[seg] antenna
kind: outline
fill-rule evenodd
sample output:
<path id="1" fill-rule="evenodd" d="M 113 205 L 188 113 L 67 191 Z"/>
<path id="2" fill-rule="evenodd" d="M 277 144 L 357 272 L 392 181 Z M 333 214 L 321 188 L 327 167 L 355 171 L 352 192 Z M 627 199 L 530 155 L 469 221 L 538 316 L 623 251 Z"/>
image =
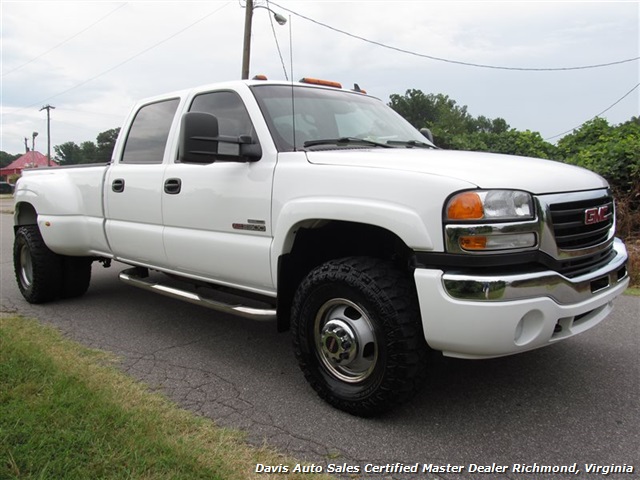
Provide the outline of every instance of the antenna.
<path id="1" fill-rule="evenodd" d="M 296 142 L 296 129 L 295 106 L 295 99 L 294 88 L 293 81 L 294 83 L 293 56 L 292 28 L 291 16 L 289 14 L 289 32 L 290 54 L 290 61 L 291 83 L 291 89 L 292 111 L 292 124 L 293 152 L 297 151 Z"/>

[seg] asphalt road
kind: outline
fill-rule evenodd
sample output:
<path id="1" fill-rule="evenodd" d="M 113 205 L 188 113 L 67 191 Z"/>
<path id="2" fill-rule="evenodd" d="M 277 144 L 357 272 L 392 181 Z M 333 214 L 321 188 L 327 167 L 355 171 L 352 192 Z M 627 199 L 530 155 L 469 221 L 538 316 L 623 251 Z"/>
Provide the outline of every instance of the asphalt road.
<path id="1" fill-rule="evenodd" d="M 12 216 L 1 213 L 1 309 L 4 314 L 15 312 L 57 327 L 67 336 L 86 345 L 119 354 L 123 371 L 165 393 L 183 407 L 213 419 L 219 425 L 243 429 L 252 443 L 269 445 L 309 462 L 355 466 L 401 464 L 465 465 L 464 473 L 363 474 L 354 478 L 376 479 L 403 478 L 432 479 L 485 478 L 523 479 L 562 478 L 566 476 L 513 472 L 513 464 L 564 465 L 578 464 L 579 478 L 640 479 L 640 327 L 640 297 L 619 297 L 613 314 L 602 324 L 580 336 L 548 348 L 508 358 L 480 361 L 436 359 L 432 365 L 430 379 L 422 394 L 408 404 L 379 419 L 360 419 L 338 411 L 321 401 L 307 385 L 294 360 L 288 334 L 276 334 L 275 326 L 232 317 L 149 293 L 119 283 L 119 264 L 107 270 L 94 263 L 92 286 L 83 298 L 38 306 L 30 305 L 21 298 L 12 275 Z M 633 474 L 587 474 L 585 464 L 635 466 Z M 507 473 L 469 474 L 469 464 L 488 465 L 509 465 Z"/>

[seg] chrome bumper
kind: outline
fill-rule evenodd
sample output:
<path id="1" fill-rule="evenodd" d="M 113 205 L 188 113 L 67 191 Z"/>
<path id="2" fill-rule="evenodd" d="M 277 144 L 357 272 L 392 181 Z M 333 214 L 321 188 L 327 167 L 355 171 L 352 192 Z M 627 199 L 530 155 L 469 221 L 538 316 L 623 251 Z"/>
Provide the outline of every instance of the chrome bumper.
<path id="1" fill-rule="evenodd" d="M 626 279 L 628 275 L 626 268 L 626 264 L 628 257 L 626 249 L 622 241 L 616 238 L 613 245 L 616 255 L 608 264 L 591 273 L 570 279 L 554 271 L 545 271 L 532 273 L 501 276 L 489 275 L 471 275 L 452 273 L 444 273 L 442 278 L 445 290 L 449 296 L 456 299 L 494 302 L 525 299 L 541 297 L 548 297 L 561 305 L 575 304 L 589 299 L 595 294 L 608 290 Z"/>

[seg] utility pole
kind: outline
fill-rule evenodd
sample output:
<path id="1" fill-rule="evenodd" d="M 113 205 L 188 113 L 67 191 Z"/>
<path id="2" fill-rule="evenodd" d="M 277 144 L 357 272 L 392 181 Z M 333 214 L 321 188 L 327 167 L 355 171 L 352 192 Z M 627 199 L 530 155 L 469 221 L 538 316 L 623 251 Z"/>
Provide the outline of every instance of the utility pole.
<path id="1" fill-rule="evenodd" d="M 47 105 L 42 107 L 40 111 L 47 109 L 47 155 L 48 163 L 47 161 L 49 168 L 51 165 L 51 159 L 50 148 L 51 144 L 50 139 L 50 111 L 51 109 L 55 109 L 56 108 L 52 106 L 48 104 Z"/>
<path id="2" fill-rule="evenodd" d="M 248 79 L 249 77 L 250 54 L 251 42 L 252 19 L 254 6 L 253 5 L 253 0 L 246 0 L 245 13 L 244 38 L 243 50 L 242 73 L 242 79 Z"/>
<path id="3" fill-rule="evenodd" d="M 262 8 L 267 10 L 274 15 L 274 18 L 279 25 L 283 25 L 286 24 L 287 20 L 284 16 L 275 12 L 266 6 L 260 5 L 254 5 L 254 0 L 246 0 L 245 13 L 244 37 L 242 66 L 242 79 L 245 80 L 249 78 L 250 62 L 251 38 L 252 24 L 253 10 L 257 8 Z"/>

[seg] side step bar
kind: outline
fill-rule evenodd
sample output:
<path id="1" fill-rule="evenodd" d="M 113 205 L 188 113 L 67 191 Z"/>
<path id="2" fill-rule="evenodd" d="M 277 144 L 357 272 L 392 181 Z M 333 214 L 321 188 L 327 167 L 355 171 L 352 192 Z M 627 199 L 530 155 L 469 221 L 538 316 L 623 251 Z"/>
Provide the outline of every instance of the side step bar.
<path id="1" fill-rule="evenodd" d="M 276 319 L 277 313 L 276 309 L 264 309 L 248 307 L 243 305 L 233 305 L 202 297 L 195 293 L 168 286 L 141 276 L 139 275 L 140 269 L 134 267 L 123 271 L 119 275 L 120 280 L 127 284 L 166 296 L 209 308 L 223 313 L 235 315 L 254 320 L 263 321 L 271 321 Z"/>

